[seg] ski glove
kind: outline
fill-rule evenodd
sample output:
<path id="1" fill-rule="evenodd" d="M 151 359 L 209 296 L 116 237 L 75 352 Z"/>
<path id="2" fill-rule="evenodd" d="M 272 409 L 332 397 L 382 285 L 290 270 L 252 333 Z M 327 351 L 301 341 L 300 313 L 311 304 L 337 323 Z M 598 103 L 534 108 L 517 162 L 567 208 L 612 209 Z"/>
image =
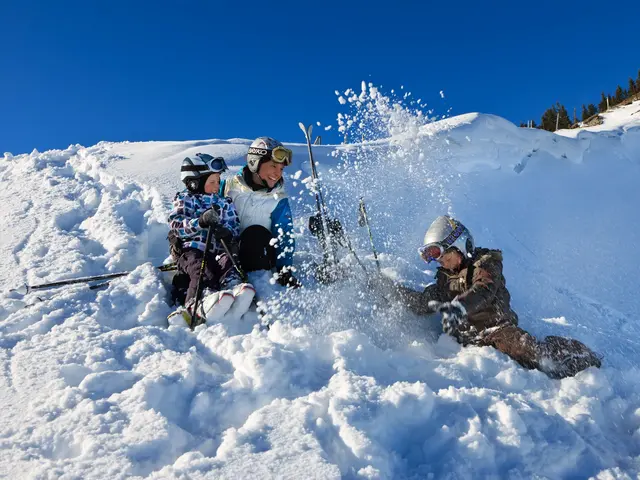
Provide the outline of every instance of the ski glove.
<path id="1" fill-rule="evenodd" d="M 462 304 L 457 300 L 452 300 L 454 301 L 442 303 L 435 301 L 429 302 L 429 306 L 434 312 L 438 312 L 442 314 L 442 324 L 443 332 L 453 335 L 459 331 L 460 327 L 468 323 L 466 310 Z"/>
<path id="2" fill-rule="evenodd" d="M 219 224 L 215 224 L 211 226 L 212 231 L 212 235 L 218 240 L 224 239 L 228 241 L 230 241 L 232 237 L 232 233 L 230 230 L 223 226 Z"/>
<path id="3" fill-rule="evenodd" d="M 218 212 L 216 208 L 210 208 L 200 215 L 198 222 L 201 228 L 211 228 L 213 236 L 218 240 L 223 239 L 231 238 L 232 234 L 230 230 L 220 224 L 220 217 Z"/>
<path id="4" fill-rule="evenodd" d="M 302 285 L 296 277 L 292 273 L 289 267 L 282 267 L 279 271 L 277 275 L 277 279 L 276 280 L 281 286 L 295 289 L 301 287 Z"/>
<path id="5" fill-rule="evenodd" d="M 220 219 L 219 213 L 213 208 L 210 208 L 200 215 L 198 222 L 201 228 L 208 228 L 213 226 L 217 224 L 219 225 Z"/>

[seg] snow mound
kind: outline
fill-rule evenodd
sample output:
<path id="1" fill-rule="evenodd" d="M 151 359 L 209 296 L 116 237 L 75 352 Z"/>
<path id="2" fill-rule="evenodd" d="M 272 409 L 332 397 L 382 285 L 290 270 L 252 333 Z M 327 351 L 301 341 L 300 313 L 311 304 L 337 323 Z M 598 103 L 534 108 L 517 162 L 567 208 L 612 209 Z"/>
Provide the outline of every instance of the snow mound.
<path id="1" fill-rule="evenodd" d="M 640 474 L 640 331 L 636 282 L 640 230 L 632 220 L 640 200 L 636 184 L 640 163 L 635 116 L 606 129 L 580 131 L 571 136 L 518 128 L 494 115 L 470 114 L 432 123 L 406 112 L 396 114 L 393 133 L 364 143 L 313 147 L 331 211 L 340 218 L 365 266 L 375 268 L 367 233 L 357 228 L 357 204 L 364 196 L 384 271 L 409 285 L 424 286 L 434 273 L 414 254 L 431 219 L 441 213 L 453 213 L 471 229 L 479 245 L 504 250 L 505 274 L 522 327 L 538 336 L 553 334 L 576 337 L 605 355 L 604 366 L 558 381 L 525 369 L 492 348 L 462 347 L 440 332 L 437 320 L 416 317 L 372 297 L 359 273 L 346 282 L 326 287 L 314 285 L 303 271 L 306 288 L 288 294 L 271 284 L 268 273 L 251 276 L 273 324 L 268 332 L 252 324 L 200 326 L 195 332 L 167 325 L 169 274 L 154 269 L 167 257 L 166 218 L 173 195 L 179 188 L 178 167 L 184 155 L 198 151 L 225 156 L 235 173 L 241 166 L 248 141 L 239 139 L 185 142 L 111 143 L 0 158 L 0 201 L 4 230 L 0 242 L 0 347 L 1 476 L 12 478 L 403 478 L 589 478 L 633 478 Z M 313 211 L 305 144 L 291 144 L 295 159 L 287 177 L 299 237 L 296 263 L 300 266 L 318 259 L 318 246 L 306 229 L 306 216 Z M 37 290 L 24 296 L 6 290 L 17 286 L 125 270 L 132 273 L 94 290 L 81 284 L 55 290 Z M 365 85 L 361 94 L 346 95 L 363 105 L 380 100 L 378 92 L 367 97 Z M 345 259 L 358 272 L 354 258 Z"/>

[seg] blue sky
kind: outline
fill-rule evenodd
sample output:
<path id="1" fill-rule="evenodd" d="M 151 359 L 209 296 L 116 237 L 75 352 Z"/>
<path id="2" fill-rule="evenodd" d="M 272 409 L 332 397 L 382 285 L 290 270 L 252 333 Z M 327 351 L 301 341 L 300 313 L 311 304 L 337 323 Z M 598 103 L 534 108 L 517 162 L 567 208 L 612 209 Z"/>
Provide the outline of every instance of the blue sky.
<path id="1" fill-rule="evenodd" d="M 74 142 L 89 146 L 101 140 L 170 140 L 270 136 L 286 141 L 303 141 L 297 122 L 335 124 L 336 114 L 342 110 L 333 91 L 358 88 L 362 79 L 390 90 L 402 86 L 444 115 L 450 106 L 452 115 L 475 111 L 498 114 L 516 123 L 540 116 L 554 101 L 562 101 L 570 111 L 586 102 L 597 103 L 602 89 L 612 93 L 618 83 L 626 87 L 628 76 L 636 77 L 640 64 L 637 35 L 640 2 L 566 2 L 466 1 L 322 2 L 104 1 L 4 1 L 0 2 L 1 35 L 0 48 L 0 151 L 19 153 L 65 147 Z M 337 135 L 324 133 L 325 143 L 339 141 Z"/>

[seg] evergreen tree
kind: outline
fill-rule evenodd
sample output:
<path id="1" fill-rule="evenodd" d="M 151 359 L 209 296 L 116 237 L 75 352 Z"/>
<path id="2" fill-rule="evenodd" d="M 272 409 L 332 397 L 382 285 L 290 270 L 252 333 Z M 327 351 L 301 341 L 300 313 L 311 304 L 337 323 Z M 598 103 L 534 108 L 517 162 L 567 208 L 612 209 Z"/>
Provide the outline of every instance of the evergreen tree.
<path id="1" fill-rule="evenodd" d="M 582 108 L 581 115 L 581 119 L 583 122 L 587 120 L 590 117 L 589 112 L 586 106 L 583 103 Z"/>
<path id="2" fill-rule="evenodd" d="M 589 116 L 590 117 L 595 116 L 598 112 L 596 106 L 593 104 L 589 104 L 587 108 Z"/>
<path id="3" fill-rule="evenodd" d="M 628 81 L 629 87 L 629 96 L 632 96 L 636 94 L 637 92 L 637 86 L 633 79 L 630 77 Z"/>
<path id="4" fill-rule="evenodd" d="M 541 118 L 541 128 L 545 130 L 553 132 L 555 129 L 555 125 L 557 112 L 553 106 L 544 112 Z"/>
<path id="5" fill-rule="evenodd" d="M 535 120 L 532 120 L 531 123 L 531 127 L 534 128 L 539 128 L 536 123 Z"/>
<path id="6" fill-rule="evenodd" d="M 607 97 L 606 97 L 604 92 L 602 92 L 601 95 L 601 100 L 598 106 L 599 112 L 601 113 L 606 112 L 607 108 Z"/>
<path id="7" fill-rule="evenodd" d="M 625 97 L 624 91 L 620 85 L 618 85 L 616 89 L 615 94 L 614 101 L 616 105 L 623 101 Z"/>
<path id="8" fill-rule="evenodd" d="M 572 124 L 571 120 L 565 106 L 557 102 L 556 106 L 556 110 L 559 114 L 558 125 L 558 129 L 565 129 L 569 128 Z"/>

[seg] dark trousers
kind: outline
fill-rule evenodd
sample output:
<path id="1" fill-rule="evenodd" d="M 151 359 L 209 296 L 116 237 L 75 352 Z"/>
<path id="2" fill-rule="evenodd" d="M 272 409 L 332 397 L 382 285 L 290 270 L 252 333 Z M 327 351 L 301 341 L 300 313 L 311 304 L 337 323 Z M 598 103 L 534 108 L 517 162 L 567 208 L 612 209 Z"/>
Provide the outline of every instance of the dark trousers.
<path id="1" fill-rule="evenodd" d="M 269 270 L 276 267 L 276 250 L 270 243 L 273 237 L 270 231 L 264 227 L 259 225 L 253 225 L 246 228 L 240 236 L 239 249 L 239 257 L 242 268 L 246 272 L 261 270 Z"/>
<path id="2" fill-rule="evenodd" d="M 218 291 L 221 287 L 221 282 L 230 272 L 232 268 L 232 263 L 226 254 L 215 254 L 209 251 L 207 255 L 205 269 L 203 273 L 202 288 L 207 288 Z M 195 296 L 199 279 L 204 252 L 198 249 L 185 249 L 177 262 L 179 271 L 188 276 L 188 284 L 185 301 L 186 302 Z M 184 281 L 186 284 L 186 277 Z"/>
<path id="3" fill-rule="evenodd" d="M 548 336 L 541 341 L 519 327 L 508 325 L 497 330 L 483 337 L 477 344 L 485 346 L 491 346 L 508 355 L 524 367 L 530 369 L 538 369 L 544 372 L 552 378 L 561 378 L 574 375 L 580 371 L 591 366 L 601 367 L 600 358 L 584 344 L 574 339 L 555 336 Z"/>

